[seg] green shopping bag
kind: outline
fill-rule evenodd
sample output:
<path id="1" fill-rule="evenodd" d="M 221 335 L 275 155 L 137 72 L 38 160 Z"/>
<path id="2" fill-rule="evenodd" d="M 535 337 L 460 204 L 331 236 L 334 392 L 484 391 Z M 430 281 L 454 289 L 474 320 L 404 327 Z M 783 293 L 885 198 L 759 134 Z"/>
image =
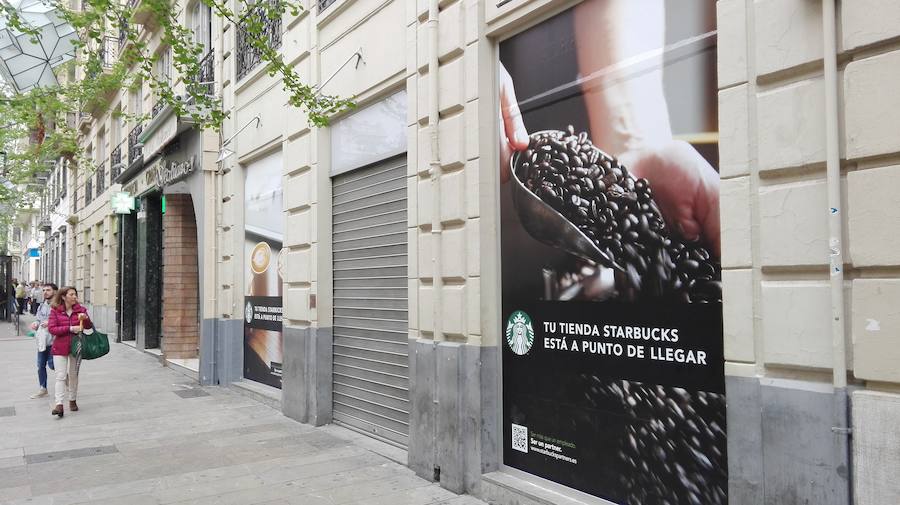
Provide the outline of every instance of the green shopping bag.
<path id="1" fill-rule="evenodd" d="M 108 354 L 110 350 L 108 336 L 98 330 L 94 330 L 93 334 L 80 334 L 73 338 L 70 353 L 73 356 L 81 355 L 82 359 L 89 360 L 98 358 Z"/>

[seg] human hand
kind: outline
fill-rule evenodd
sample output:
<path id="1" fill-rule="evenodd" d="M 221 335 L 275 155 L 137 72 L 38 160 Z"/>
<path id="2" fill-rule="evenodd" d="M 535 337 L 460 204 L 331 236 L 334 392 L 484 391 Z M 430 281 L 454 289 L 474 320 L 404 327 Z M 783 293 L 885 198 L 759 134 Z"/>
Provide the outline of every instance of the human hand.
<path id="1" fill-rule="evenodd" d="M 500 65 L 499 80 L 500 122 L 500 179 L 501 183 L 508 181 L 510 177 L 510 162 L 513 152 L 527 149 L 529 142 L 529 137 L 520 112 L 512 78 L 504 66 Z"/>
<path id="2" fill-rule="evenodd" d="M 672 141 L 659 146 L 631 151 L 621 154 L 619 159 L 635 177 L 648 179 L 653 195 L 667 223 L 683 238 L 689 240 L 701 239 L 716 257 L 720 257 L 719 184 L 719 175 L 707 161 L 689 144 L 683 141 Z"/>
<path id="3" fill-rule="evenodd" d="M 33 330 L 37 330 L 38 328 L 38 323 L 36 322 L 32 322 L 30 325 L 30 329 Z"/>

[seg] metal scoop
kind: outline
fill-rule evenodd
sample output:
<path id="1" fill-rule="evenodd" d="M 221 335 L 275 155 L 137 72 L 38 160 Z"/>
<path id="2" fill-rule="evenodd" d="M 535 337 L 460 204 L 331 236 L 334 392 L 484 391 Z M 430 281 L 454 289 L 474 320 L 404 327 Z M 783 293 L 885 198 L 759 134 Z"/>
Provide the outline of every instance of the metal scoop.
<path id="1" fill-rule="evenodd" d="M 559 248 L 569 253 L 624 273 L 625 268 L 619 264 L 596 246 L 593 241 L 582 232 L 569 220 L 529 190 L 519 178 L 516 169 L 524 152 L 520 151 L 513 154 L 510 163 L 513 183 L 512 190 L 512 199 L 520 220 L 526 230 L 534 238 L 548 245 Z M 538 134 L 555 132 L 550 130 L 534 133 Z"/>

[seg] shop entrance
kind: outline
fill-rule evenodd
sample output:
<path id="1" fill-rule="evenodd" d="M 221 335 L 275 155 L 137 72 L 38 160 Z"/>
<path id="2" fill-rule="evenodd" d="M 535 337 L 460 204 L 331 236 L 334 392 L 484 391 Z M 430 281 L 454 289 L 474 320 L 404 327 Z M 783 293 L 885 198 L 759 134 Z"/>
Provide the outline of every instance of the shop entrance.
<path id="1" fill-rule="evenodd" d="M 333 177 L 333 267 L 334 289 L 333 390 L 333 421 L 403 447 L 408 446 L 409 422 L 407 206 L 406 154 L 390 160 Z"/>
<path id="2" fill-rule="evenodd" d="M 137 217 L 136 252 L 136 281 L 134 285 L 134 298 L 136 310 L 135 319 L 135 334 L 137 347 L 143 349 L 159 349 L 161 328 L 162 218 L 162 207 L 161 196 L 157 191 L 141 197 L 140 210 Z"/>
<path id="3" fill-rule="evenodd" d="M 163 216 L 163 268 L 162 291 L 165 295 L 162 301 L 162 350 L 166 360 L 194 371 L 199 371 L 198 349 L 199 345 L 199 294 L 197 225 L 192 198 L 189 193 L 171 193 L 165 195 L 166 210 Z"/>

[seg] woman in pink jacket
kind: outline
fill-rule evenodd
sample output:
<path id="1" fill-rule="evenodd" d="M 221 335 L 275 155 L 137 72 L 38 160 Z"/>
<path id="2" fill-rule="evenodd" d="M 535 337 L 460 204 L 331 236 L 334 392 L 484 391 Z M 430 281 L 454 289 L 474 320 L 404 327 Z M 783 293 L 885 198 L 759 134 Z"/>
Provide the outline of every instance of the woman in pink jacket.
<path id="1" fill-rule="evenodd" d="M 63 404 L 68 392 L 69 406 L 70 411 L 78 411 L 76 400 L 78 381 L 78 376 L 81 360 L 80 354 L 71 357 L 70 353 L 73 339 L 78 338 L 78 334 L 83 332 L 87 334 L 93 333 L 93 326 L 85 308 L 78 303 L 78 293 L 74 287 L 68 286 L 60 289 L 54 298 L 48 326 L 49 331 L 55 338 L 51 347 L 56 375 L 55 395 L 56 405 L 51 414 L 62 418 L 64 414 Z"/>

